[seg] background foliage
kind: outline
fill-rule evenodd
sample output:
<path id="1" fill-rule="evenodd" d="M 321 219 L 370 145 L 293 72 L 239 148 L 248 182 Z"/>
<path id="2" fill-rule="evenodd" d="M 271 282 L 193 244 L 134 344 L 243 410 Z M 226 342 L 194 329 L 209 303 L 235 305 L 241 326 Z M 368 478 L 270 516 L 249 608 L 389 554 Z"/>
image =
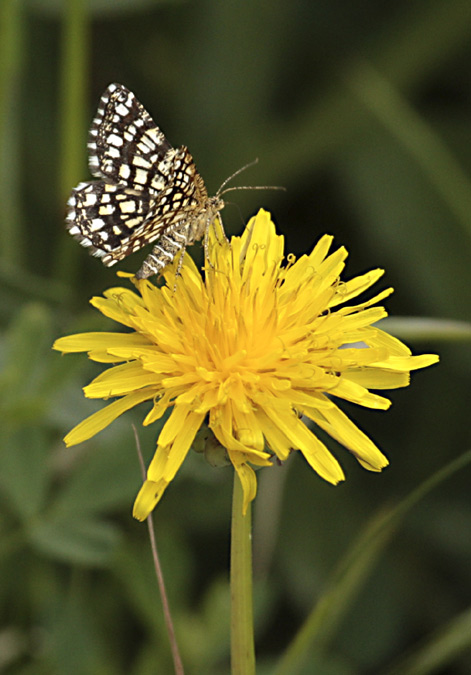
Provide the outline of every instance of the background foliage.
<path id="1" fill-rule="evenodd" d="M 272 211 L 289 250 L 298 255 L 310 249 L 321 233 L 330 232 L 350 250 L 349 276 L 383 265 L 396 292 L 387 305 L 392 314 L 470 321 L 471 161 L 471 4 L 466 0 L 398 0 L 392 4 L 358 0 L 225 1 L 92 0 L 4 0 L 0 5 L 0 384 L 0 672 L 16 674 L 146 674 L 171 672 L 171 660 L 152 570 L 146 527 L 132 520 L 130 511 L 140 478 L 130 421 L 140 423 L 145 413 L 128 414 L 90 442 L 66 451 L 60 438 L 101 403 L 84 400 L 80 389 L 100 370 L 81 356 L 62 357 L 49 349 L 57 335 L 111 326 L 88 305 L 88 299 L 115 283 L 114 270 L 105 269 L 64 233 L 64 202 L 75 183 L 87 179 L 86 132 L 103 89 L 114 80 L 132 89 L 175 145 L 188 144 L 211 193 L 233 171 L 258 156 L 261 162 L 242 177 L 245 184 L 283 184 L 288 192 L 234 192 L 223 216 L 229 233 L 240 233 L 244 221 L 262 205 Z M 254 531 L 259 672 L 268 673 L 329 583 L 331 571 L 374 516 L 400 500 L 467 447 L 469 431 L 469 330 L 450 323 L 448 337 L 403 323 L 402 332 L 417 351 L 439 351 L 442 364 L 413 378 L 412 389 L 394 392 L 391 412 L 348 410 L 388 455 L 392 465 L 379 476 L 362 470 L 346 452 L 333 447 L 348 474 L 347 481 L 336 489 L 320 481 L 297 454 L 284 466 L 260 472 Z M 428 666 L 398 666 L 398 672 L 469 674 L 471 518 L 468 467 L 441 484 L 407 514 L 326 639 L 313 648 L 302 672 L 332 675 L 387 673 L 410 650 L 431 638 L 439 654 Z M 157 535 L 186 672 L 220 675 L 228 672 L 228 559 L 231 471 L 210 469 L 193 453 L 157 509 Z M 140 432 L 147 459 L 152 455 L 158 429 Z M 119 268 L 135 272 L 141 259 L 138 254 Z"/>

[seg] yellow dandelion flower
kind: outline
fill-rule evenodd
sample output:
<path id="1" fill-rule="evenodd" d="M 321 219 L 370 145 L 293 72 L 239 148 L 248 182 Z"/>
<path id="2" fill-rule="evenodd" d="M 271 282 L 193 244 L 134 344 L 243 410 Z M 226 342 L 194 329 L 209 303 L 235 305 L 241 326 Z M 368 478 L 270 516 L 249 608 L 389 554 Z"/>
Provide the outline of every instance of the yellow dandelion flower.
<path id="1" fill-rule="evenodd" d="M 340 279 L 348 252 L 343 247 L 329 254 L 333 237 L 324 235 L 310 254 L 283 263 L 283 237 L 276 234 L 269 214 L 262 210 L 249 223 L 242 236 L 228 242 L 212 232 L 204 279 L 187 254 L 175 287 L 175 264 L 163 271 L 168 286 L 157 287 L 147 280 L 134 280 L 138 293 L 123 287 L 109 289 L 102 298 L 93 298 L 90 304 L 132 331 L 120 333 L 86 333 L 60 338 L 53 347 L 63 352 L 87 352 L 91 360 L 114 364 L 83 389 L 86 397 L 118 399 L 80 423 L 64 439 L 68 446 L 90 439 L 128 409 L 147 400 L 153 403 L 143 422 L 147 425 L 162 417 L 168 408 L 173 408 L 159 435 L 157 448 L 134 506 L 134 516 L 142 521 L 150 513 L 179 469 L 205 419 L 239 475 L 244 494 L 244 511 L 257 492 L 254 467 L 269 466 L 274 455 L 283 462 L 293 450 L 300 450 L 315 472 L 334 485 L 345 478 L 340 465 L 315 433 L 316 425 L 347 448 L 367 470 L 379 471 L 389 463 L 373 442 L 342 412 L 333 399 L 342 399 L 375 409 L 388 409 L 390 400 L 370 391 L 408 386 L 411 371 L 438 362 L 437 355 L 413 356 L 406 345 L 373 325 L 387 314 L 384 308 L 376 305 L 392 292 L 390 288 L 359 304 L 346 304 L 376 283 L 384 271 L 377 269 L 345 282 Z"/>

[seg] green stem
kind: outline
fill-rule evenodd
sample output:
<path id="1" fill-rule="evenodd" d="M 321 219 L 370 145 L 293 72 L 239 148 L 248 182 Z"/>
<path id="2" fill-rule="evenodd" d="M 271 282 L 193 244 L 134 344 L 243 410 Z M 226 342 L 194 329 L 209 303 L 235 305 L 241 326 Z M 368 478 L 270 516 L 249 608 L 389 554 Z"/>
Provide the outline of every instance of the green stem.
<path id="1" fill-rule="evenodd" d="M 15 269 L 20 266 L 24 252 L 23 226 L 20 190 L 20 151 L 21 87 L 24 22 L 24 3 L 19 0 L 4 0 L 0 5 L 0 173 L 0 201 L 1 205 L 0 226 L 0 255 L 2 262 L 9 262 Z"/>
<path id="2" fill-rule="evenodd" d="M 246 515 L 242 514 L 243 504 L 243 489 L 236 471 L 234 474 L 231 538 L 231 654 L 232 675 L 250 675 L 255 674 L 255 662 L 252 595 L 252 559 L 251 536 L 251 506 L 249 505 Z"/>
<path id="3" fill-rule="evenodd" d="M 67 199 L 72 188 L 85 176 L 85 164 L 87 113 L 86 101 L 89 46 L 90 7 L 86 0 L 68 0 L 63 6 L 61 64 L 60 129 L 60 150 L 59 194 L 62 204 Z M 75 245 L 70 237 L 61 236 L 56 257 L 56 276 L 61 282 L 72 284 L 76 274 L 78 263 Z"/>

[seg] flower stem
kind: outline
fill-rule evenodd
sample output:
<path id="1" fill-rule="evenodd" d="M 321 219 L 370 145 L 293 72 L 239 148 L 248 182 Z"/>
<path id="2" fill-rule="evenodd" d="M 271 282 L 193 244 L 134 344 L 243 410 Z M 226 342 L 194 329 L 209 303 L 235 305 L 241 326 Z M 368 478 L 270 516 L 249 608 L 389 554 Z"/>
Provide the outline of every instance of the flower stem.
<path id="1" fill-rule="evenodd" d="M 255 661 L 252 592 L 252 559 L 251 536 L 251 506 L 249 505 L 245 517 L 242 512 L 243 504 L 243 489 L 236 471 L 234 471 L 231 538 L 231 569 L 230 573 L 231 585 L 231 655 L 232 675 L 255 675 Z"/>

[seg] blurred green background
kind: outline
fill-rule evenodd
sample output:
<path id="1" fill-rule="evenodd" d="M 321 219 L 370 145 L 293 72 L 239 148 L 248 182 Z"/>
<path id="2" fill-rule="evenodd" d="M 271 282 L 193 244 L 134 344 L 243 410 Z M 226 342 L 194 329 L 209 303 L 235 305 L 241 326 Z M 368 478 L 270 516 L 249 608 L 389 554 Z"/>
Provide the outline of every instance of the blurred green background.
<path id="1" fill-rule="evenodd" d="M 116 277 L 67 235 L 63 223 L 66 199 L 73 185 L 89 178 L 86 149 L 87 131 L 103 89 L 114 80 L 132 89 L 174 145 L 188 145 L 211 194 L 236 169 L 258 157 L 260 162 L 240 177 L 240 184 L 285 185 L 287 192 L 233 192 L 223 215 L 228 233 L 240 233 L 244 222 L 262 206 L 271 211 L 290 251 L 300 256 L 326 231 L 350 250 L 347 278 L 378 266 L 387 268 L 386 283 L 397 290 L 387 304 L 390 314 L 470 321 L 471 273 L 471 5 L 469 0 L 399 0 L 389 3 L 355 0 L 188 1 L 128 0 L 2 0 L 0 7 L 0 359 L 0 672 L 14 674 L 167 674 L 173 670 L 152 568 L 146 526 L 131 520 L 131 506 L 141 480 L 130 421 L 142 422 L 145 407 L 124 416 L 93 440 L 66 451 L 63 434 L 103 403 L 83 399 L 81 389 L 100 369 L 82 356 L 62 357 L 50 350 L 55 337 L 73 332 L 113 328 L 87 301 L 116 282 Z M 403 325 L 401 333 L 416 352 L 439 352 L 441 365 L 414 375 L 411 389 L 392 392 L 393 406 L 388 413 L 343 406 L 388 455 L 392 465 L 381 474 L 366 473 L 346 451 L 329 443 L 347 473 L 347 482 L 335 488 L 321 481 L 297 453 L 284 467 L 261 471 L 254 515 L 257 649 L 260 672 L 268 674 L 329 583 L 330 573 L 372 517 L 405 497 L 434 472 L 468 448 L 471 368 L 469 344 L 451 324 L 447 339 Z M 324 645 L 305 663 L 303 674 L 341 675 L 385 673 L 407 653 L 469 611 L 471 599 L 471 508 L 469 467 L 447 479 L 409 512 Z M 156 531 L 186 673 L 220 675 L 229 672 L 228 558 L 232 475 L 229 469 L 212 469 L 192 452 L 156 511 Z M 470 629 L 466 629 L 442 665 L 407 672 L 461 675 L 471 672 Z M 139 432 L 147 460 L 154 453 L 157 426 Z M 118 268 L 135 272 L 145 252 L 121 263 Z M 201 261 L 199 245 L 191 253 Z"/>

